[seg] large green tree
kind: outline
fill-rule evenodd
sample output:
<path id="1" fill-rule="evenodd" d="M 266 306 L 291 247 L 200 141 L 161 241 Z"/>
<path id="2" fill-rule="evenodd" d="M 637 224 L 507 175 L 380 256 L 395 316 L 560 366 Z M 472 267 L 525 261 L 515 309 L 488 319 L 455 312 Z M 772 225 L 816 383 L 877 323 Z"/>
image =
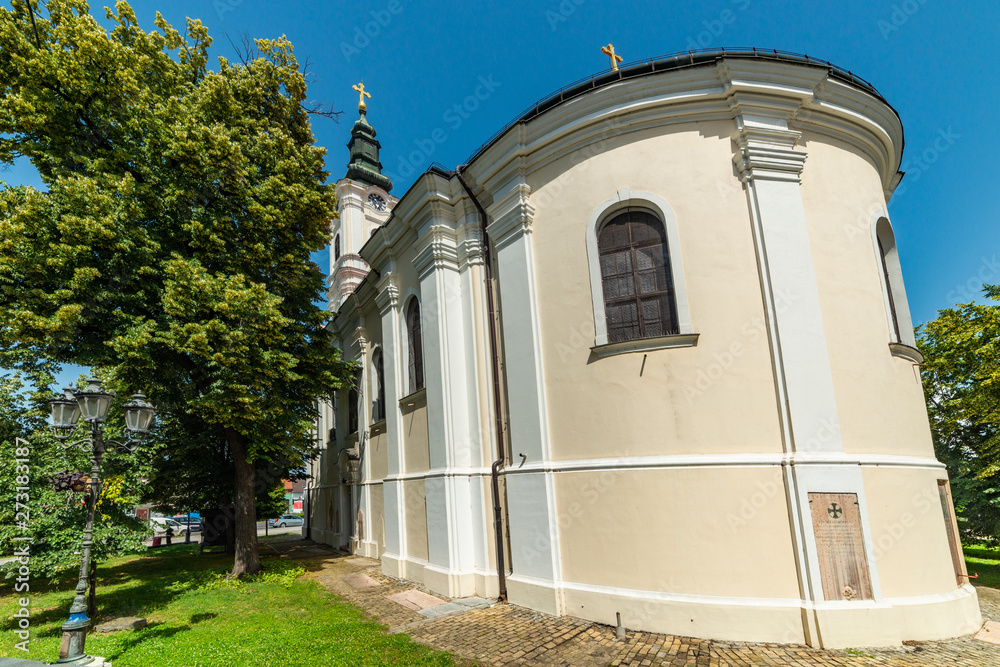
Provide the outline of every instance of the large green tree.
<path id="1" fill-rule="evenodd" d="M 154 31 L 142 31 L 130 6 L 121 0 L 107 14 L 110 31 L 93 18 L 84 0 L 12 0 L 10 9 L 0 9 L 0 163 L 24 156 L 36 167 L 48 191 L 16 186 L 0 189 L 0 347 L 34 350 L 54 360 L 110 368 L 114 378 L 130 390 L 144 390 L 162 410 L 185 417 L 187 423 L 224 435 L 233 464 L 237 551 L 232 576 L 258 571 L 255 520 L 255 462 L 308 449 L 316 402 L 350 378 L 323 325 L 327 314 L 316 305 L 325 280 L 309 255 L 328 244 L 328 221 L 335 213 L 334 190 L 325 184 L 324 150 L 314 144 L 303 73 L 287 40 L 257 40 L 235 63 L 219 57 L 216 71 L 209 70 L 210 37 L 201 22 L 190 19 L 183 35 L 157 14 Z"/>
<path id="2" fill-rule="evenodd" d="M 918 335 L 918 344 L 926 360 L 922 372 L 936 454 L 948 467 L 957 512 L 963 534 L 972 539 L 1000 539 L 1000 303 L 971 303 L 940 311 L 936 319 L 923 325 Z M 1000 302 L 1000 286 L 984 286 L 984 292 L 991 302 Z"/>

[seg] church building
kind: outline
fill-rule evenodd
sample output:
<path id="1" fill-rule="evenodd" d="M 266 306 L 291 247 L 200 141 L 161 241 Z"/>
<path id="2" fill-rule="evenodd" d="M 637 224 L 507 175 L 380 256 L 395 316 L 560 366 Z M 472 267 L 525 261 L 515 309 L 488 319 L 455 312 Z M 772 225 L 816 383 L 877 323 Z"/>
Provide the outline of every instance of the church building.
<path id="1" fill-rule="evenodd" d="M 783 52 L 748 50 L 685 53 L 619 68 L 611 46 L 612 69 L 541 100 L 452 171 L 432 166 L 398 200 L 381 168 L 375 130 L 368 120 L 363 85 L 346 176 L 336 184 L 340 218 L 333 220 L 329 296 L 333 327 L 345 358 L 360 362 L 354 388 L 321 407 L 307 511 L 310 537 L 382 561 L 382 571 L 449 597 L 483 595 L 555 615 L 568 615 L 638 630 L 724 640 L 799 643 L 820 647 L 895 645 L 974 633 L 982 625 L 976 593 L 967 580 L 945 467 L 935 459 L 901 269 L 887 204 L 902 177 L 903 128 L 896 112 L 870 83 L 830 63 Z"/>

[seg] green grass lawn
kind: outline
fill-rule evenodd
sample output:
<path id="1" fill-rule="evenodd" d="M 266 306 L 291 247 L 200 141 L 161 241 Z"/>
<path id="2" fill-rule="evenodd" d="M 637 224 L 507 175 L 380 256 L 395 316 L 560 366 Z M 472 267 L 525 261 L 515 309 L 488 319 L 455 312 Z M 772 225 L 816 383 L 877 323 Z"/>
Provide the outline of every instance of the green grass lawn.
<path id="1" fill-rule="evenodd" d="M 99 566 L 98 615 L 102 617 L 134 615 L 148 618 L 149 624 L 144 630 L 88 635 L 86 653 L 111 659 L 117 667 L 135 667 L 170 664 L 196 667 L 348 665 L 352 666 L 397 665 L 455 665 L 452 657 L 410 641 L 405 635 L 387 635 L 381 625 L 366 619 L 360 610 L 322 589 L 317 583 L 296 577 L 302 571 L 291 569 L 301 564 L 284 560 L 264 560 L 267 571 L 261 580 L 231 587 L 218 576 L 232 565 L 232 557 L 221 554 L 197 554 L 197 545 L 178 545 L 154 550 L 145 555 L 119 558 Z M 39 580 L 31 582 L 31 651 L 27 655 L 15 648 L 13 616 L 17 597 L 10 581 L 0 583 L 0 623 L 4 629 L 0 655 L 52 662 L 58 657 L 61 624 L 66 620 L 73 595 L 73 579 L 50 587 Z"/>
<path id="2" fill-rule="evenodd" d="M 976 585 L 1000 588 L 1000 547 L 994 546 L 967 546 L 963 548 L 968 574 L 978 574 L 979 578 L 970 580 Z"/>

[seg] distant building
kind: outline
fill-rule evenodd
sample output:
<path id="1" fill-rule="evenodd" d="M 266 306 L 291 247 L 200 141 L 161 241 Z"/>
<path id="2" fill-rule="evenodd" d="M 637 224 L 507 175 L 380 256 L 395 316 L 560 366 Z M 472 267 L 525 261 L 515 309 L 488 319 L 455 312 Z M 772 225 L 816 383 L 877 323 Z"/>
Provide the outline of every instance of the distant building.
<path id="1" fill-rule="evenodd" d="M 302 513 L 303 511 L 305 481 L 297 481 L 283 480 L 284 485 L 285 497 L 288 507 L 287 511 L 290 513 Z"/>
<path id="2" fill-rule="evenodd" d="M 341 217 L 333 222 L 329 292 L 334 328 L 345 357 L 362 363 L 356 387 L 320 410 L 321 457 L 314 463 L 309 523 L 313 538 L 382 560 L 383 571 L 449 596 L 499 596 L 526 607 L 613 624 L 618 611 L 627 628 L 720 639 L 841 646 L 893 645 L 973 633 L 981 623 L 975 590 L 966 581 L 945 468 L 934 457 L 900 264 L 886 204 L 899 182 L 904 133 L 897 114 L 870 84 L 826 62 L 770 52 L 730 51 L 673 57 L 623 68 L 547 97 L 501 132 L 455 172 L 432 167 L 397 201 L 381 169 L 375 132 L 363 113 L 351 132 L 351 164 L 337 187 Z"/>

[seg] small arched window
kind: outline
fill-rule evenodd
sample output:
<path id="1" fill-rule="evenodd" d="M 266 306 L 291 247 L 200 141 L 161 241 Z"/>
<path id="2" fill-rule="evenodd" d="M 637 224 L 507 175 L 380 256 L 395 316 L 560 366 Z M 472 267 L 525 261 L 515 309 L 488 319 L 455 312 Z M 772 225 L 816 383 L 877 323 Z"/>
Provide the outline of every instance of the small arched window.
<path id="1" fill-rule="evenodd" d="M 418 299 L 412 298 L 409 303 L 406 312 L 406 323 L 408 338 L 408 360 L 409 394 L 424 388 L 424 381 L 422 351 L 421 319 Z"/>
<path id="2" fill-rule="evenodd" d="M 372 408 L 372 422 L 378 422 L 386 418 L 386 403 L 384 375 L 384 361 L 382 351 L 378 349 L 373 352 L 372 364 L 373 368 L 373 380 L 376 386 L 373 387 L 373 393 L 375 397 Z"/>
<path id="3" fill-rule="evenodd" d="M 334 261 L 338 260 L 340 256 L 341 252 L 340 243 L 340 237 L 338 233 L 334 240 Z"/>
<path id="4" fill-rule="evenodd" d="M 662 221 L 652 213 L 641 209 L 629 208 L 609 219 L 600 229 L 598 235 L 598 246 L 608 339 L 609 343 L 679 334 L 677 311 L 665 227 Z"/>
<path id="5" fill-rule="evenodd" d="M 880 217 L 876 220 L 874 232 L 880 280 L 883 290 L 884 302 L 891 343 L 912 347 L 916 347 L 905 291 L 903 285 L 902 272 L 893 230 L 887 218 Z"/>

